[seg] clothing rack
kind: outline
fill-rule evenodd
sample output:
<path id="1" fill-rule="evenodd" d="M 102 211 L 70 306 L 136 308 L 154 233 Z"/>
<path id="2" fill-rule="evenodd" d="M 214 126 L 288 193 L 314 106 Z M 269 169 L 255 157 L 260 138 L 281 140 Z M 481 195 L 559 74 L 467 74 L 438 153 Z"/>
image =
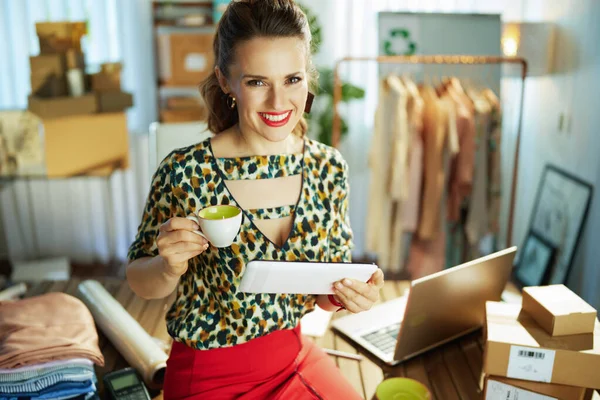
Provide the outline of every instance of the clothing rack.
<path id="1" fill-rule="evenodd" d="M 527 72 L 527 63 L 524 58 L 516 57 L 486 56 L 466 55 L 416 55 L 412 56 L 390 56 L 368 57 L 346 57 L 337 61 L 334 70 L 334 80 L 333 109 L 334 113 L 332 131 L 332 143 L 333 147 L 337 147 L 341 138 L 340 125 L 340 120 L 337 106 L 340 102 L 342 97 L 342 86 L 339 71 L 342 64 L 352 62 L 363 62 L 367 61 L 376 62 L 379 64 L 443 64 L 466 65 L 486 65 L 509 64 L 519 64 L 521 67 L 521 78 L 522 82 L 521 87 L 518 124 L 515 148 L 515 158 L 513 170 L 506 246 L 510 246 L 512 241 L 512 237 L 514 213 L 518 175 L 518 168 L 523 111 L 524 93 L 524 85 Z"/>

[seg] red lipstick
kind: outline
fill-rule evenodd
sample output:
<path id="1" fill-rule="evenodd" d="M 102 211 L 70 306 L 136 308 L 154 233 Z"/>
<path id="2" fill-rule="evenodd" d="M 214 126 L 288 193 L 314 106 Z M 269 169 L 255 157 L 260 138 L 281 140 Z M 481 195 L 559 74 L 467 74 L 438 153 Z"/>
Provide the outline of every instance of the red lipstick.
<path id="1" fill-rule="evenodd" d="M 271 112 L 259 112 L 258 114 L 265 124 L 271 127 L 280 127 L 286 125 L 290 119 L 292 114 L 291 110 L 277 113 Z M 282 116 L 286 116 L 282 119 L 281 118 Z"/>

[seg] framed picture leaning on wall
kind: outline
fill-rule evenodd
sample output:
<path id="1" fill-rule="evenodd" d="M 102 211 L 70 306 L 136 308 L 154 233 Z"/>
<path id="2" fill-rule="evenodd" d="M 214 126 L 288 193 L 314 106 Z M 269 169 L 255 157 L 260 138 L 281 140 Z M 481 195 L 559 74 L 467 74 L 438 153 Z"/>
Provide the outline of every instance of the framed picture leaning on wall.
<path id="1" fill-rule="evenodd" d="M 555 259 L 556 249 L 553 245 L 548 242 L 534 233 L 530 231 L 526 237 L 525 241 L 519 256 L 515 270 L 515 277 L 520 287 L 533 286 L 539 286 L 548 278 L 549 268 Z"/>
<path id="2" fill-rule="evenodd" d="M 562 284 L 566 283 L 581 234 L 584 227 L 593 192 L 593 188 L 590 184 L 567 172 L 552 165 L 546 165 L 538 189 L 531 219 L 529 232 L 555 249 L 552 263 L 540 284 Z"/>

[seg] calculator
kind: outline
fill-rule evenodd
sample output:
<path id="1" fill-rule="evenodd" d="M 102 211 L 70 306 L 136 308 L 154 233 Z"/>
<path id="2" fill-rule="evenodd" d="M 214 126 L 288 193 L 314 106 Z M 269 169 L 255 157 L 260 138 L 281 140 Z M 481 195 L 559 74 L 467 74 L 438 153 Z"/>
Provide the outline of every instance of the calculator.
<path id="1" fill-rule="evenodd" d="M 114 400 L 151 400 L 150 396 L 146 387 L 135 370 L 132 368 L 126 368 L 121 370 L 115 371 L 104 375 L 103 380 L 107 397 Z"/>

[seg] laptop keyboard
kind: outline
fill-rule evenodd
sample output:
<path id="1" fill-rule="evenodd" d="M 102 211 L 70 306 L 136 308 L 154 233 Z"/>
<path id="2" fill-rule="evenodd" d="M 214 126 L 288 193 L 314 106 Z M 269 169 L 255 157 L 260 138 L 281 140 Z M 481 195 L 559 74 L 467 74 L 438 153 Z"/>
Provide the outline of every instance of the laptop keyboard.
<path id="1" fill-rule="evenodd" d="M 377 331 L 362 335 L 362 338 L 381 351 L 385 354 L 392 353 L 395 349 L 397 338 L 398 332 L 400 327 L 400 323 L 397 323 L 381 329 Z"/>

